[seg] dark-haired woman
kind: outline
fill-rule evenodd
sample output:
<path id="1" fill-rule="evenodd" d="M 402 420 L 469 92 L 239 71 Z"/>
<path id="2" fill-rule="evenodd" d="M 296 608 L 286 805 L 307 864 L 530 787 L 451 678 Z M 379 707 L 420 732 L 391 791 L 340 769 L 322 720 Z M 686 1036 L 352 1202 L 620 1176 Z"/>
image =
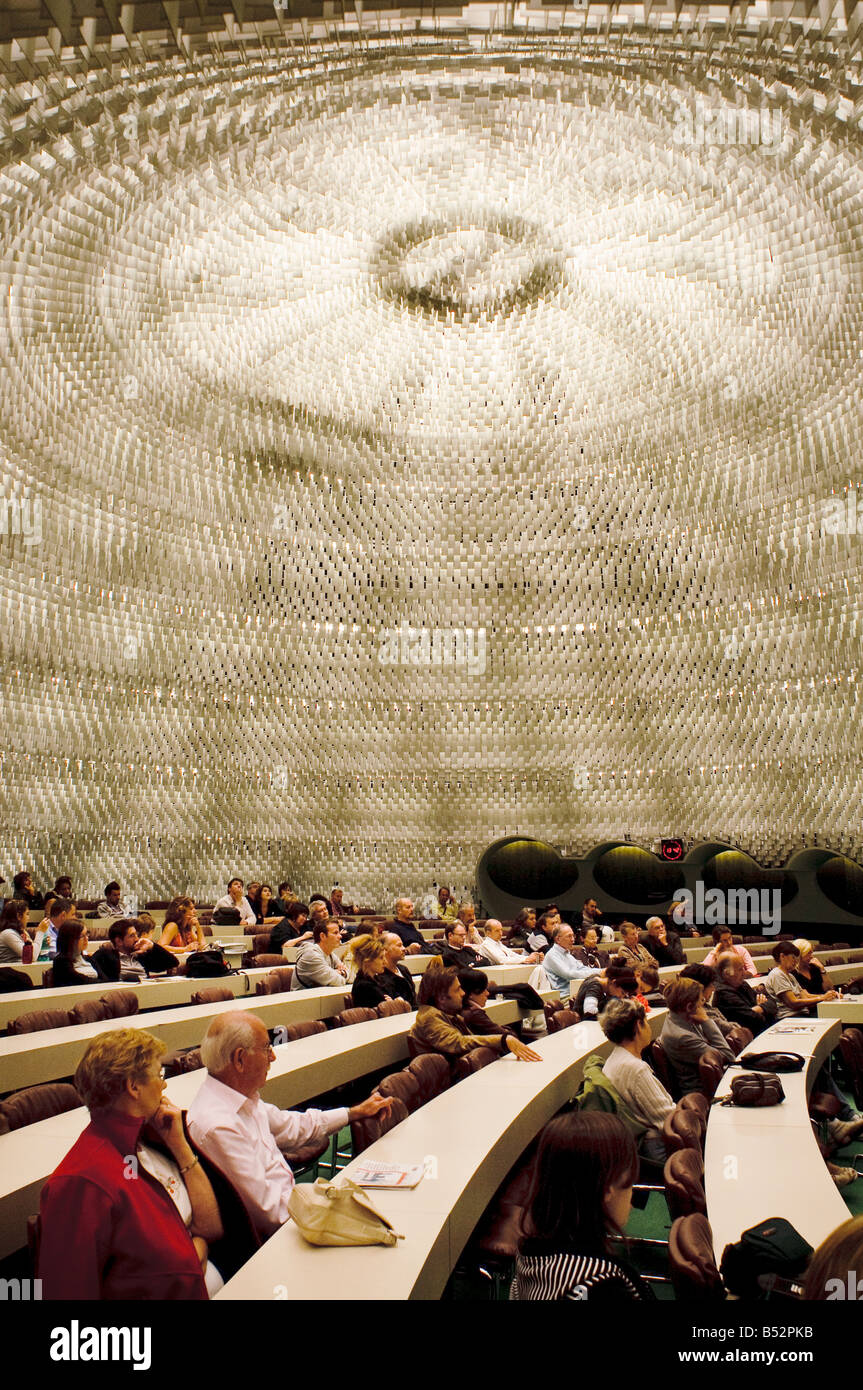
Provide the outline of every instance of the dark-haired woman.
<path id="1" fill-rule="evenodd" d="M 88 938 L 84 922 L 79 919 L 71 919 L 60 925 L 57 934 L 57 952 L 52 962 L 53 983 L 57 988 L 81 984 L 92 984 L 108 980 L 108 976 L 97 959 L 91 959 L 86 956 Z"/>
<path id="2" fill-rule="evenodd" d="M 27 929 L 28 905 L 23 899 L 13 899 L 4 904 L 0 916 L 0 964 L 11 965 L 21 963 L 25 944 L 32 943 L 33 938 Z"/>
<path id="3" fill-rule="evenodd" d="M 639 1169 L 635 1140 L 616 1115 L 589 1112 L 561 1114 L 547 1125 L 541 1137 L 510 1298 L 530 1301 L 586 1300 L 588 1306 L 654 1299 L 650 1287 L 618 1252 L 631 1207 L 633 1183 Z"/>

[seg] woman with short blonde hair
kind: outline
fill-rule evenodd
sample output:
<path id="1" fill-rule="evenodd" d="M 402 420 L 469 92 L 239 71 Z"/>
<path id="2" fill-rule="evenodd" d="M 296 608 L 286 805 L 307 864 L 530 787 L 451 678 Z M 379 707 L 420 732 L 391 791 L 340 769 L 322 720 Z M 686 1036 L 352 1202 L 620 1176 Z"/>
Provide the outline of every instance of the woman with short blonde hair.
<path id="1" fill-rule="evenodd" d="M 390 997 L 383 988 L 377 978 L 386 968 L 386 947 L 381 937 L 371 934 L 363 934 L 352 941 L 348 949 L 348 953 L 356 969 L 356 974 L 351 987 L 351 992 L 354 1003 L 357 1007 L 376 1007 Z"/>

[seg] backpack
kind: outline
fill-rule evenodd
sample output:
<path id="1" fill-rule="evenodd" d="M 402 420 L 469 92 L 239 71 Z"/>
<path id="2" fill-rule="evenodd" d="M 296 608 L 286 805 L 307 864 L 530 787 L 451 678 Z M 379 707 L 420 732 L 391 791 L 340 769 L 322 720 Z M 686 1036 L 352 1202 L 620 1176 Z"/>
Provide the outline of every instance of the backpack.
<path id="1" fill-rule="evenodd" d="M 813 1253 L 813 1249 L 786 1219 L 776 1217 L 767 1219 L 744 1231 L 739 1241 L 726 1246 L 723 1252 L 720 1269 L 723 1281 L 730 1292 L 742 1298 L 764 1298 L 759 1276 L 776 1275 L 789 1280 L 803 1273 Z"/>
<path id="2" fill-rule="evenodd" d="M 211 948 L 207 950 L 194 952 L 186 960 L 186 972 L 187 976 L 198 978 L 209 978 L 222 977 L 233 973 L 227 964 L 221 950 Z"/>
<path id="3" fill-rule="evenodd" d="M 649 1126 L 637 1118 L 627 1106 L 619 1094 L 603 1073 L 603 1058 L 597 1054 L 592 1054 L 585 1061 L 582 1085 L 575 1099 L 579 1111 L 598 1111 L 606 1113 L 617 1114 L 636 1141 L 647 1132 Z"/>

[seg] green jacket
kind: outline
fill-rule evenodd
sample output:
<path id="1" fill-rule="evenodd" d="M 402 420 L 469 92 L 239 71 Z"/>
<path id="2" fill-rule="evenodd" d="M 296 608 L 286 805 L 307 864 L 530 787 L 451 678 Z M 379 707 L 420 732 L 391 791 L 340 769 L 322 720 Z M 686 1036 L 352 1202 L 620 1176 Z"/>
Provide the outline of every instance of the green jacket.
<path id="1" fill-rule="evenodd" d="M 605 1077 L 603 1071 L 603 1058 L 597 1054 L 593 1054 L 585 1060 L 583 1083 L 575 1099 L 580 1111 L 600 1111 L 618 1115 L 636 1140 L 640 1139 L 650 1127 L 634 1116 L 617 1091 Z"/>

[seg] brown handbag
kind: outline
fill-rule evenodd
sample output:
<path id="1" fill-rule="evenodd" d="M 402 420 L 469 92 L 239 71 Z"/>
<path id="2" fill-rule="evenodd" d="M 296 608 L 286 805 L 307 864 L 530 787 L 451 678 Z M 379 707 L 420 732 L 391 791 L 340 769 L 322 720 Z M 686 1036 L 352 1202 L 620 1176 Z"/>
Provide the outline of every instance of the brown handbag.
<path id="1" fill-rule="evenodd" d="M 732 1079 L 730 1095 L 722 1099 L 722 1105 L 735 1105 L 747 1107 L 764 1107 L 781 1103 L 786 1098 L 781 1080 L 777 1075 L 752 1072 Z"/>

